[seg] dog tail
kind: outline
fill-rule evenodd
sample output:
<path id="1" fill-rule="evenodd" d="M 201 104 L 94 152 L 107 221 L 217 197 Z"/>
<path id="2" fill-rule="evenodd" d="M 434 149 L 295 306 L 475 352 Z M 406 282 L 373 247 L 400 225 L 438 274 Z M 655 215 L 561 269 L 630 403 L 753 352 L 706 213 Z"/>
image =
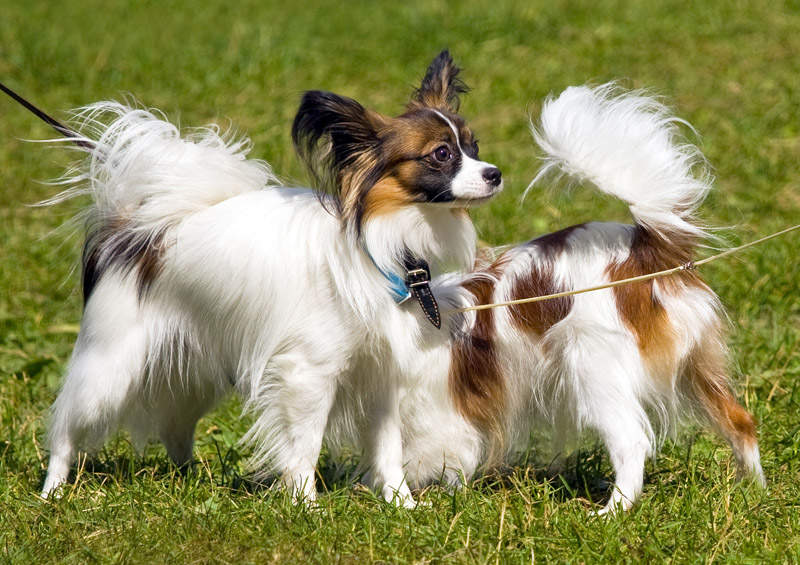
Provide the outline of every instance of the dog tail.
<path id="1" fill-rule="evenodd" d="M 603 192 L 615 196 L 628 204 L 636 222 L 648 231 L 672 243 L 686 242 L 692 245 L 707 235 L 705 229 L 694 219 L 694 213 L 709 191 L 713 180 L 703 156 L 697 147 L 684 141 L 679 127 L 691 125 L 672 115 L 667 107 L 655 99 L 641 92 L 626 92 L 612 82 L 595 88 L 585 86 L 568 88 L 557 98 L 547 98 L 542 110 L 540 125 L 531 128 L 535 140 L 544 152 L 544 163 L 531 185 L 552 173 L 580 182 L 590 182 Z"/>
<path id="2" fill-rule="evenodd" d="M 246 158 L 252 144 L 249 139 L 222 132 L 216 125 L 189 131 L 183 136 L 178 128 L 156 112 L 111 101 L 103 101 L 77 110 L 73 121 L 81 147 L 87 154 L 82 162 L 57 181 L 69 188 L 42 204 L 53 204 L 84 194 L 92 195 L 92 203 L 84 212 L 87 225 L 87 234 L 83 255 L 83 283 L 85 300 L 104 269 L 114 265 L 130 269 L 138 265 L 140 280 L 147 265 L 151 265 L 166 232 L 188 216 L 234 196 L 279 183 L 266 162 Z"/>

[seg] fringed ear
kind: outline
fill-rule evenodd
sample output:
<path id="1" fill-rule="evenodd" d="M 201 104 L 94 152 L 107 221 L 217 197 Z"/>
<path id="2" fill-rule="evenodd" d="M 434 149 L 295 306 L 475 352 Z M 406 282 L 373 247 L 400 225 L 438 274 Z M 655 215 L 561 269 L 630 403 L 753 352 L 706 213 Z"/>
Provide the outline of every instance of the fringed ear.
<path id="1" fill-rule="evenodd" d="M 337 212 L 349 226 L 359 231 L 357 223 L 361 215 L 362 197 L 379 179 L 384 169 L 384 165 L 377 131 L 386 123 L 386 118 L 365 108 L 352 99 L 321 91 L 309 91 L 304 94 L 292 128 L 292 137 L 297 153 L 307 166 L 316 182 L 315 188 L 329 193 L 333 199 L 322 198 L 323 205 L 333 204 Z"/>
<path id="2" fill-rule="evenodd" d="M 437 108 L 452 112 L 457 112 L 460 104 L 459 95 L 468 92 L 468 87 L 458 76 L 460 70 L 454 63 L 449 51 L 445 49 L 432 61 L 420 86 L 414 93 L 409 104 L 410 109 L 425 107 Z"/>

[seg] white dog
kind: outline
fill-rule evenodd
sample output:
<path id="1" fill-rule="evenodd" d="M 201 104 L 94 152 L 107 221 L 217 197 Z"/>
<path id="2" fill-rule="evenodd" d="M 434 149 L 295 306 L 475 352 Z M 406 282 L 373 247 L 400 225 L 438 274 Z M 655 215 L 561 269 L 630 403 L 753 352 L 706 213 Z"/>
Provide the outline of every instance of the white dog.
<path id="1" fill-rule="evenodd" d="M 392 119 L 366 109 L 353 100 L 317 90 L 304 95 L 292 130 L 296 146 L 318 179 L 317 191 L 282 188 L 266 164 L 246 158 L 250 143 L 224 138 L 212 127 L 183 138 L 173 125 L 146 111 L 104 101 L 84 110 L 81 142 L 90 154 L 73 180 L 80 185 L 55 200 L 86 192 L 92 195 L 82 269 L 85 306 L 81 328 L 62 389 L 54 405 L 49 440 L 51 456 L 42 495 L 47 496 L 65 482 L 77 450 L 97 447 L 115 430 L 124 426 L 139 440 L 156 433 L 176 463 L 190 461 L 196 421 L 232 389 L 239 393 L 256 420 L 245 438 L 254 446 L 254 464 L 265 473 L 277 473 L 298 499 L 315 499 L 314 472 L 331 410 L 341 400 L 355 396 L 367 424 L 358 432 L 367 451 L 373 486 L 389 500 L 413 504 L 403 473 L 399 405 L 401 371 L 393 369 L 394 355 L 414 355 L 418 335 L 401 324 L 409 311 L 422 308 L 432 328 L 440 323 L 438 307 L 430 294 L 427 278 L 448 268 L 472 268 L 476 233 L 464 208 L 489 199 L 503 188 L 499 169 L 478 159 L 477 142 L 457 113 L 458 95 L 466 90 L 447 51 L 435 58 L 404 114 Z"/>

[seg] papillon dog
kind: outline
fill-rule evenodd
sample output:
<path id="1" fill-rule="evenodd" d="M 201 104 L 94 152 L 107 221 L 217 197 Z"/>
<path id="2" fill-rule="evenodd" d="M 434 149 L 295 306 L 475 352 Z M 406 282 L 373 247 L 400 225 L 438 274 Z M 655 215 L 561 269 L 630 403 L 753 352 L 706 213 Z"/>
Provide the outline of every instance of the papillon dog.
<path id="1" fill-rule="evenodd" d="M 694 251 L 708 233 L 692 217 L 712 183 L 699 150 L 682 139 L 677 118 L 652 97 L 609 86 L 569 88 L 543 105 L 540 125 L 531 129 L 544 154 L 543 166 L 534 182 L 559 176 L 588 184 L 629 204 L 635 224 L 593 223 L 573 226 L 498 252 L 494 260 L 479 259 L 473 273 L 441 276 L 433 285 L 450 328 L 448 335 L 432 331 L 417 312 L 409 311 L 423 334 L 422 345 L 405 369 L 417 377 L 401 403 L 407 479 L 413 487 L 438 479 L 454 484 L 527 444 L 534 429 L 551 428 L 558 451 L 584 429 L 596 432 L 608 451 L 615 476 L 614 489 L 602 513 L 629 508 L 641 493 L 645 460 L 677 422 L 690 418 L 707 422 L 731 445 L 741 473 L 764 485 L 754 420 L 732 394 L 727 364 L 724 312 L 716 295 L 690 266 Z M 459 308 L 579 289 L 683 265 L 690 267 L 674 276 L 540 302 L 460 313 Z"/>
<path id="2" fill-rule="evenodd" d="M 255 421 L 244 439 L 253 447 L 252 466 L 262 474 L 276 475 L 297 499 L 315 500 L 315 468 L 331 413 L 338 403 L 355 397 L 365 425 L 355 433 L 365 447 L 372 486 L 387 499 L 413 505 L 402 467 L 404 461 L 399 410 L 403 372 L 394 368 L 394 355 L 413 356 L 419 335 L 402 324 L 408 310 L 424 310 L 432 325 L 440 323 L 438 309 L 428 289 L 428 277 L 453 269 L 469 270 L 474 263 L 476 236 L 466 209 L 496 195 L 503 187 L 500 169 L 478 159 L 477 139 L 458 113 L 459 95 L 467 90 L 449 53 L 444 50 L 432 63 L 402 115 L 392 118 L 367 109 L 356 101 L 329 92 L 311 91 L 304 94 L 291 131 L 295 146 L 315 178 L 314 190 L 283 187 L 266 163 L 246 158 L 251 144 L 210 127 L 185 134 L 153 112 L 112 102 L 99 102 L 78 113 L 78 140 L 89 154 L 79 169 L 64 182 L 78 183 L 53 200 L 91 194 L 82 262 L 83 319 L 63 385 L 53 406 L 49 437 L 50 458 L 42 496 L 54 494 L 65 481 L 78 451 L 98 448 L 115 429 L 126 428 L 136 443 L 157 435 L 176 464 L 191 461 L 195 423 L 229 392 L 236 391 Z"/>

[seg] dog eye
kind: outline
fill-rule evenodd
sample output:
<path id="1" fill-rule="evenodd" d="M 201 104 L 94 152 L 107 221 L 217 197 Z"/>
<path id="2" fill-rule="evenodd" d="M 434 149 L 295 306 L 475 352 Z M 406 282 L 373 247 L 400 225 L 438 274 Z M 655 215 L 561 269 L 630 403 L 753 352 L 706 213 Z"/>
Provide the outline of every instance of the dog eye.
<path id="1" fill-rule="evenodd" d="M 433 155 L 436 160 L 440 162 L 445 162 L 450 160 L 453 156 L 448 147 L 443 145 L 434 150 Z"/>

